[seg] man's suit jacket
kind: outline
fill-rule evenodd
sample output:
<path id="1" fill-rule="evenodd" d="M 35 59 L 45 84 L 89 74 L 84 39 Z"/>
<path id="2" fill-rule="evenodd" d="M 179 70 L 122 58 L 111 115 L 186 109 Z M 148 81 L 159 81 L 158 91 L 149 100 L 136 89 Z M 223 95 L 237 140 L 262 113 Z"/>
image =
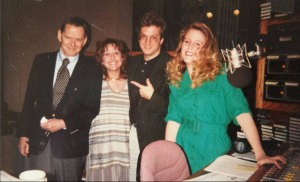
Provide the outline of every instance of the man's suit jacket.
<path id="1" fill-rule="evenodd" d="M 140 150 L 141 151 L 149 144 L 154 141 L 159 140 L 163 140 L 165 137 L 166 122 L 163 120 L 166 116 L 168 108 L 170 90 L 167 82 L 167 78 L 165 70 L 166 68 L 166 64 L 171 58 L 167 52 L 162 51 L 159 59 L 155 67 L 152 71 L 150 75 L 149 79 L 155 90 L 150 100 L 147 100 L 141 97 L 138 103 L 137 112 L 134 114 L 132 108 L 130 108 L 130 118 L 133 123 L 137 123 L 136 125 L 139 144 Z M 138 55 L 131 58 L 128 63 L 128 80 L 130 96 L 131 101 L 134 97 L 138 97 L 138 95 L 132 95 L 131 89 L 136 86 L 130 83 L 132 80 L 134 75 L 137 71 L 138 66 L 143 59 L 143 55 Z M 131 115 L 136 115 L 136 121 L 132 121 L 133 116 Z"/>
<path id="2" fill-rule="evenodd" d="M 21 118 L 22 126 L 22 135 L 29 138 L 30 148 L 29 146 L 30 153 L 37 155 L 41 152 L 38 148 L 44 137 L 45 130 L 40 127 L 40 121 L 42 117 L 50 118 L 63 119 L 66 125 L 66 129 L 62 129 L 58 131 L 51 133 L 49 137 L 50 139 L 51 149 L 52 155 L 56 158 L 73 158 L 82 156 L 88 154 L 88 135 L 91 122 L 95 116 L 99 113 L 102 81 L 102 71 L 95 66 L 92 62 L 92 58 L 88 58 L 80 54 L 79 59 L 70 78 L 70 79 L 63 96 L 55 111 L 53 110 L 52 103 L 52 93 L 54 73 L 57 54 L 59 52 L 48 53 L 40 54 L 36 56 L 30 74 Z"/>

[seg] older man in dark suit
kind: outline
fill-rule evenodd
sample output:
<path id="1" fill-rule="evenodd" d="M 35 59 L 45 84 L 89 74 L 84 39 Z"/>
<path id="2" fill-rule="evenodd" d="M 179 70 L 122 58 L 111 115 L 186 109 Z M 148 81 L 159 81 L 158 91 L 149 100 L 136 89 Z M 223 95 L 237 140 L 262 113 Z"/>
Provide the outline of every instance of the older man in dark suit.
<path id="1" fill-rule="evenodd" d="M 82 19 L 75 16 L 64 21 L 58 33 L 58 39 L 61 44 L 60 50 L 55 52 L 36 55 L 30 74 L 21 118 L 22 126 L 22 133 L 19 144 L 19 150 L 22 155 L 27 156 L 30 152 L 30 165 L 32 169 L 39 169 L 45 171 L 49 181 L 53 180 L 60 181 L 80 181 L 85 160 L 85 157 L 88 153 L 88 135 L 91 121 L 99 112 L 102 77 L 102 73 L 92 63 L 92 61 L 80 53 L 87 41 L 88 24 Z"/>
<path id="2" fill-rule="evenodd" d="M 165 51 L 161 50 L 161 46 L 165 38 L 163 38 L 166 27 L 164 20 L 155 12 L 148 12 L 141 19 L 139 29 L 138 27 L 139 39 L 139 44 L 143 54 L 131 58 L 128 64 L 128 80 L 130 84 L 129 90 L 130 94 L 130 120 L 132 124 L 130 135 L 131 169 L 130 180 L 135 180 L 134 168 L 136 167 L 137 157 L 140 151 L 141 151 L 149 144 L 154 141 L 164 139 L 166 125 L 164 118 L 166 117 L 169 99 L 170 90 L 168 85 L 165 71 L 166 67 L 166 63 L 170 60 L 170 56 Z"/>

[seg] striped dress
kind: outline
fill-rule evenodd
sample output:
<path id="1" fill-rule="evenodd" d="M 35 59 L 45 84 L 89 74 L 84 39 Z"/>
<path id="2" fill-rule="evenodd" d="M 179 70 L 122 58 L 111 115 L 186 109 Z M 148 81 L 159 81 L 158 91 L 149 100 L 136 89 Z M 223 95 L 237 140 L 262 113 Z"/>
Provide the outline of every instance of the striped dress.
<path id="1" fill-rule="evenodd" d="M 129 98 L 127 81 L 122 91 L 118 93 L 113 92 L 107 82 L 103 80 L 102 89 L 100 112 L 92 122 L 89 137 L 89 154 L 87 157 L 87 165 L 86 169 L 87 175 L 87 181 L 129 181 L 129 169 L 130 165 L 129 156 L 129 133 L 130 129 L 129 112 Z"/>

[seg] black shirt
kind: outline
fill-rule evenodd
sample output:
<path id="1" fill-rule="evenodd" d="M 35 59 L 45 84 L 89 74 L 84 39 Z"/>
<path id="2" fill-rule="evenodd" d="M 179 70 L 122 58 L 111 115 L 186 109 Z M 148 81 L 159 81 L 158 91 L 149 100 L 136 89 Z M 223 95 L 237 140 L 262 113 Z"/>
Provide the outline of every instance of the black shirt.
<path id="1" fill-rule="evenodd" d="M 150 60 L 146 61 L 143 59 L 140 60 L 138 64 L 139 64 L 134 73 L 132 79 L 132 81 L 134 81 L 141 84 L 146 86 L 146 79 L 149 78 L 149 77 L 159 60 L 161 53 L 158 56 Z M 130 104 L 131 106 L 131 112 L 136 113 L 136 114 L 131 115 L 135 118 L 131 118 L 131 123 L 136 125 L 138 118 L 135 117 L 138 115 L 138 107 L 139 101 L 141 98 L 139 91 L 139 88 L 135 86 L 133 86 L 131 92 L 131 97 L 132 99 Z"/>

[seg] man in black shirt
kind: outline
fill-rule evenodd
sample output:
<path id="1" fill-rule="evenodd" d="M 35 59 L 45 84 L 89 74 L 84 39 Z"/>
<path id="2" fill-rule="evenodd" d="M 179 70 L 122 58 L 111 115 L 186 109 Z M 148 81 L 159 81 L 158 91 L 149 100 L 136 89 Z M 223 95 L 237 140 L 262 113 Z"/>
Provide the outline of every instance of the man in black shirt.
<path id="1" fill-rule="evenodd" d="M 130 101 L 130 119 L 132 126 L 130 140 L 130 146 L 134 143 L 132 139 L 133 137 L 137 138 L 139 151 L 143 151 L 146 146 L 152 142 L 164 139 L 166 123 L 164 119 L 166 116 L 168 107 L 170 90 L 169 89 L 165 72 L 166 64 L 171 58 L 165 51 L 161 50 L 161 46 L 164 40 L 163 36 L 166 28 L 166 25 L 163 19 L 154 12 L 150 12 L 145 14 L 141 19 L 138 31 L 139 35 L 139 44 L 143 54 L 131 58 L 128 63 L 128 78 Z M 132 135 L 132 129 L 136 130 L 136 134 Z M 131 155 L 133 150 L 131 148 Z"/>

